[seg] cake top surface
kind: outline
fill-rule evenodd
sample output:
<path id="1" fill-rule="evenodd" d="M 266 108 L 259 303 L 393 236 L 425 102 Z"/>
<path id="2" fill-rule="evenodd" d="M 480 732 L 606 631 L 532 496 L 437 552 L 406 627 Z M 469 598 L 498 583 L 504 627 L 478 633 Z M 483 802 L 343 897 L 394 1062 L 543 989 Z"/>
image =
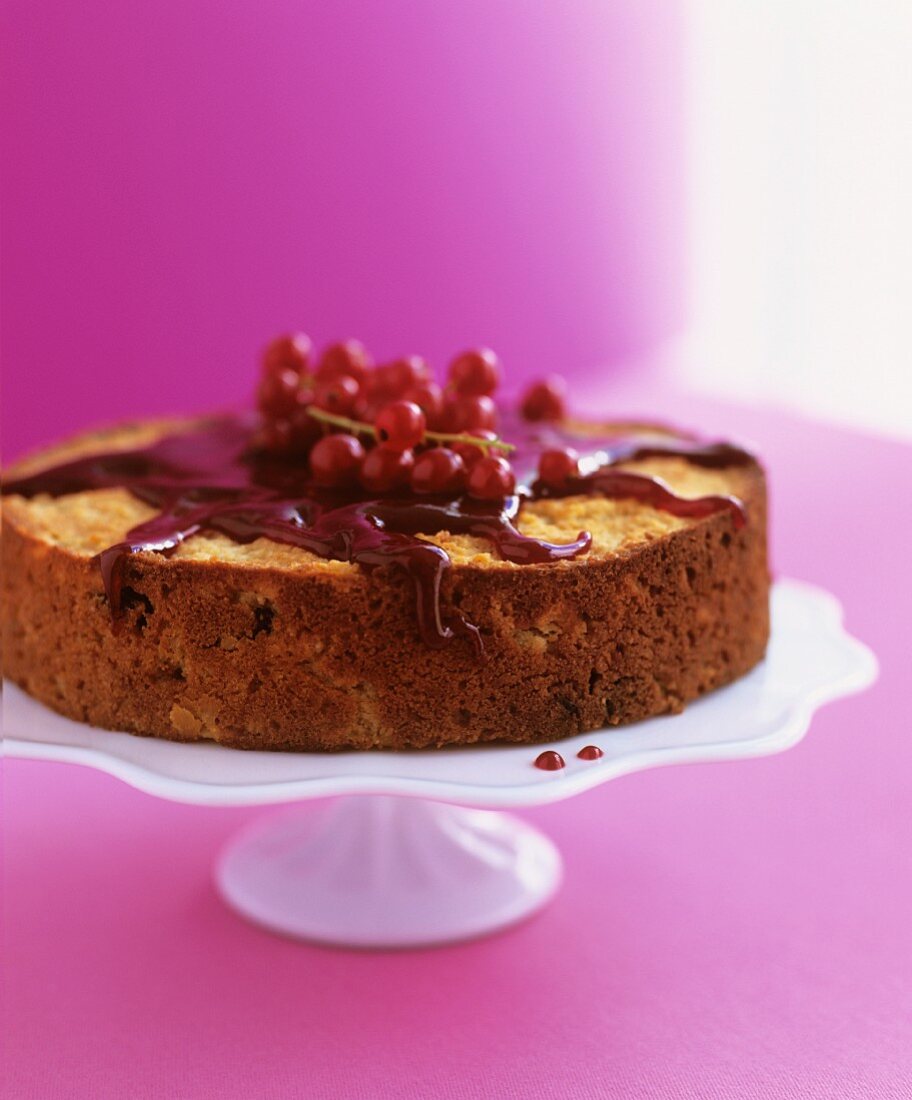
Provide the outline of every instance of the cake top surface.
<path id="1" fill-rule="evenodd" d="M 334 345 L 313 370 L 307 338 L 286 337 L 268 347 L 258 393 L 259 415 L 229 414 L 200 420 L 141 423 L 86 435 L 19 463 L 4 479 L 8 518 L 34 536 L 75 554 L 97 556 L 115 617 L 125 563 L 132 554 L 157 553 L 177 560 L 227 562 L 241 566 L 325 571 L 341 577 L 387 564 L 406 569 L 419 591 L 419 626 L 429 644 L 441 644 L 457 634 L 478 635 L 456 612 L 443 618 L 439 604 L 440 578 L 449 567 L 507 568 L 591 561 L 624 552 L 705 516 L 727 511 L 736 527 L 745 520 L 741 502 L 759 471 L 750 454 L 727 443 L 708 443 L 661 426 L 638 423 L 586 424 L 567 418 L 560 382 L 554 378 L 529 388 L 517 412 L 496 407 L 492 398 L 501 368 L 488 351 L 468 352 L 453 361 L 446 391 L 435 385 L 422 361 L 414 357 L 371 370 L 360 344 Z"/>
<path id="2" fill-rule="evenodd" d="M 575 496 L 528 499 L 515 524 L 525 534 L 556 543 L 573 541 L 582 529 L 592 532 L 592 546 L 585 558 L 595 560 L 616 554 L 693 522 L 634 499 L 582 494 Z M 29 499 L 26 507 L 15 497 L 6 501 L 7 516 L 35 537 L 79 555 L 94 557 L 107 547 L 126 538 L 129 531 L 156 516 L 156 509 L 125 488 L 86 489 L 59 496 L 40 492 Z M 22 460 L 8 471 L 8 489 L 15 489 L 15 482 L 80 458 L 101 453 L 127 451 L 146 446 L 168 434 L 190 430 L 198 422 L 168 420 L 122 425 L 112 429 L 84 434 Z M 300 547 L 283 545 L 264 537 L 243 545 L 220 533 L 202 532 L 178 546 L 172 555 L 176 560 L 223 561 L 234 564 L 291 569 L 316 568 L 339 574 L 352 569 L 351 562 L 328 560 Z M 623 469 L 662 479 L 679 497 L 694 498 L 717 494 L 745 498 L 755 471 L 749 466 L 707 468 L 693 465 L 684 458 L 671 455 L 627 461 L 619 465 Z M 514 564 L 499 557 L 487 539 L 442 531 L 418 534 L 444 548 L 455 564 L 495 568 L 515 568 Z M 635 429 L 654 439 L 672 439 L 660 426 L 617 424 L 600 426 L 600 432 L 624 433 Z M 575 424 L 572 431 L 587 434 L 587 426 Z"/>

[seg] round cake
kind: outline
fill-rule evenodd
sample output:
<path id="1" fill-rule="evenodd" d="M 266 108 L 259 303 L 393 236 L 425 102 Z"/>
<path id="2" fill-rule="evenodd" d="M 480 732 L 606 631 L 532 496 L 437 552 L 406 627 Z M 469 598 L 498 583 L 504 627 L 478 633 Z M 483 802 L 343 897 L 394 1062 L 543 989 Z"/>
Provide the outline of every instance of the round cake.
<path id="1" fill-rule="evenodd" d="M 743 675 L 764 656 L 769 631 L 765 478 L 758 462 L 743 449 L 643 422 L 586 424 L 568 418 L 555 380 L 532 387 L 515 414 L 491 401 L 500 370 L 491 352 L 466 353 L 452 364 L 447 388 L 437 387 L 416 358 L 371 369 L 359 344 L 334 345 L 316 363 L 304 338 L 277 340 L 266 353 L 258 411 L 195 420 L 128 424 L 75 438 L 14 465 L 3 478 L 2 615 L 4 675 L 49 707 L 95 726 L 184 741 L 207 739 L 238 748 L 316 751 L 419 748 L 492 741 L 539 742 L 680 710 L 686 703 Z"/>

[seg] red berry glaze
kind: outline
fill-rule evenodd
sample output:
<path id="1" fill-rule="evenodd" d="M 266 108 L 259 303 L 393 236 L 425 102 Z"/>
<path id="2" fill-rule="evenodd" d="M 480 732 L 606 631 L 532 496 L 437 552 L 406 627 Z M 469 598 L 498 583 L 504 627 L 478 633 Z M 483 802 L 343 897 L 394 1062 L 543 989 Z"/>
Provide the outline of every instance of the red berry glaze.
<path id="1" fill-rule="evenodd" d="M 420 407 L 412 402 L 399 400 L 385 405 L 376 416 L 375 423 L 377 440 L 383 446 L 393 450 L 403 451 L 414 446 L 423 440 L 426 428 L 426 418 Z"/>
<path id="2" fill-rule="evenodd" d="M 350 415 L 359 397 L 360 389 L 359 383 L 352 377 L 348 375 L 338 375 L 333 377 L 319 381 L 315 390 L 313 402 L 318 408 L 340 415 Z"/>
<path id="3" fill-rule="evenodd" d="M 490 455 L 477 461 L 470 470 L 467 485 L 469 494 L 477 499 L 494 500 L 509 496 L 515 491 L 516 479 L 510 464 L 501 457 Z"/>
<path id="4" fill-rule="evenodd" d="M 592 745 L 587 745 L 579 750 L 576 756 L 582 760 L 591 761 L 599 759 L 603 757 L 604 753 L 598 746 Z"/>
<path id="5" fill-rule="evenodd" d="M 451 363 L 449 369 L 449 385 L 457 393 L 464 396 L 490 396 L 497 388 L 501 379 L 501 366 L 496 353 L 486 347 L 465 352 L 455 358 Z"/>
<path id="6" fill-rule="evenodd" d="M 264 374 L 272 374 L 287 370 L 291 370 L 300 375 L 308 372 L 312 350 L 312 341 L 305 333 L 294 333 L 281 336 L 270 342 L 263 352 L 262 361 Z"/>
<path id="7" fill-rule="evenodd" d="M 347 434 L 332 434 L 323 437 L 315 443 L 310 453 L 311 472 L 314 480 L 317 484 L 330 487 L 337 487 L 351 484 L 356 480 L 359 469 L 365 454 L 363 445 L 355 436 Z"/>
<path id="8" fill-rule="evenodd" d="M 371 357 L 361 342 L 353 339 L 331 345 L 325 349 L 321 357 L 317 377 L 320 381 L 339 375 L 346 375 L 354 378 L 358 383 L 363 383 L 372 365 Z"/>
<path id="9" fill-rule="evenodd" d="M 416 459 L 411 474 L 411 486 L 414 492 L 422 494 L 437 493 L 458 493 L 464 489 L 466 481 L 466 469 L 461 457 L 452 450 L 442 447 L 435 447 L 424 452 Z"/>
<path id="10" fill-rule="evenodd" d="M 520 411 L 524 419 L 534 422 L 560 420 L 566 415 L 565 399 L 567 390 L 566 382 L 561 376 L 553 375 L 543 381 L 535 383 L 527 389 L 520 402 Z"/>
<path id="11" fill-rule="evenodd" d="M 541 456 L 539 462 L 539 475 L 542 482 L 547 486 L 554 489 L 560 489 L 564 487 L 570 478 L 579 475 L 579 457 L 577 452 L 571 448 L 561 448 L 544 451 Z"/>
<path id="12" fill-rule="evenodd" d="M 379 446 L 368 450 L 360 467 L 359 478 L 362 485 L 371 492 L 387 492 L 407 484 L 415 462 L 412 450 L 398 451 Z"/>

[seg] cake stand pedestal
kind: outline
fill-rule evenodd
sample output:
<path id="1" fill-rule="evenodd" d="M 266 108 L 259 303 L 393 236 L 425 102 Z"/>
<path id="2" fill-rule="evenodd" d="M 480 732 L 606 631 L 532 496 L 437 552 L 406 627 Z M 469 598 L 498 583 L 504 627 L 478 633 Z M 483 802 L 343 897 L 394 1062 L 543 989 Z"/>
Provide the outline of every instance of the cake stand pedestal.
<path id="1" fill-rule="evenodd" d="M 692 704 L 683 714 L 585 734 L 548 745 L 493 745 L 432 751 L 325 754 L 240 752 L 212 744 L 180 744 L 96 729 L 58 716 L 7 683 L 2 716 L 6 755 L 79 763 L 101 769 L 159 797 L 207 805 L 256 805 L 339 795 L 321 819 L 295 808 L 255 821 L 229 842 L 215 866 L 215 880 L 225 901 L 245 917 L 274 931 L 310 940 L 352 947 L 414 947 L 475 937 L 512 924 L 540 908 L 560 886 L 562 860 L 552 842 L 526 822 L 498 810 L 561 800 L 624 774 L 659 765 L 733 759 L 783 751 L 802 739 L 818 706 L 869 686 L 877 674 L 873 653 L 843 630 L 839 603 L 821 590 L 793 581 L 779 581 L 772 592 L 772 636 L 766 660 L 745 678 Z M 542 772 L 533 762 L 546 747 L 562 754 L 566 768 Z M 597 745 L 604 755 L 594 761 L 575 755 L 585 745 Z"/>
<path id="2" fill-rule="evenodd" d="M 254 822 L 227 846 L 216 866 L 216 880 L 223 897 L 240 913 L 273 930 L 311 940 L 363 947 L 424 945 L 474 937 L 515 922 L 538 909 L 557 889 L 561 876 L 561 857 L 552 842 L 536 829 L 512 815 L 494 811 L 462 808 L 424 799 L 369 795 L 344 797 L 336 801 L 314 827 L 311 816 L 295 810 Z"/>

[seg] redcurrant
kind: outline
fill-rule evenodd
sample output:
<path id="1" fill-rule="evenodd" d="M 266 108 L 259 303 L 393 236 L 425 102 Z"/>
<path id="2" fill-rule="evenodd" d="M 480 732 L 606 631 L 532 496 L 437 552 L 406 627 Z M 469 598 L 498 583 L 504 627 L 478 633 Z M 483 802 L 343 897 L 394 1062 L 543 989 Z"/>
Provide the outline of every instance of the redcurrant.
<path id="1" fill-rule="evenodd" d="M 343 416 L 351 413 L 359 396 L 360 386 L 356 379 L 348 375 L 336 375 L 318 382 L 314 396 L 314 403 L 318 408 Z"/>
<path id="2" fill-rule="evenodd" d="M 397 398 L 403 395 L 406 389 L 430 381 L 431 375 L 427 362 L 420 356 L 414 355 L 377 367 L 372 380 L 376 392 L 391 398 Z"/>
<path id="3" fill-rule="evenodd" d="M 489 349 L 483 348 L 464 352 L 451 362 L 449 369 L 449 383 L 453 390 L 464 396 L 488 396 L 494 392 L 499 384 L 501 376 L 501 366 L 496 353 Z"/>
<path id="4" fill-rule="evenodd" d="M 281 336 L 273 340 L 263 352 L 262 361 L 263 370 L 265 374 L 279 373 L 285 370 L 291 370 L 298 374 L 303 374 L 308 371 L 312 348 L 312 342 L 306 334 L 295 333 Z"/>
<path id="5" fill-rule="evenodd" d="M 403 399 L 412 402 L 420 407 L 425 415 L 428 426 L 432 428 L 439 424 L 444 405 L 443 394 L 439 385 L 432 381 L 428 381 L 408 387 L 403 394 Z"/>
<path id="6" fill-rule="evenodd" d="M 489 453 L 489 449 L 472 443 L 467 440 L 451 443 L 452 448 L 463 460 L 467 468 L 471 468 L 474 463 Z M 499 438 L 495 432 L 481 429 L 468 433 L 471 437 L 490 442 L 495 442 Z"/>
<path id="7" fill-rule="evenodd" d="M 277 418 L 290 416 L 298 404 L 298 395 L 301 378 L 293 369 L 286 368 L 281 370 L 273 370 L 264 374 L 260 381 L 257 392 L 257 401 L 260 411 L 267 417 Z"/>
<path id="8" fill-rule="evenodd" d="M 485 500 L 495 500 L 511 495 L 515 489 L 515 476 L 510 464 L 503 458 L 490 455 L 477 461 L 469 472 L 468 481 L 468 491 L 471 496 Z"/>
<path id="9" fill-rule="evenodd" d="M 571 448 L 545 450 L 542 454 L 539 461 L 539 475 L 542 482 L 549 487 L 555 489 L 563 488 L 571 477 L 577 476 L 579 472 L 578 453 Z"/>
<path id="10" fill-rule="evenodd" d="M 415 460 L 412 450 L 398 451 L 386 447 L 378 446 L 367 451 L 360 469 L 359 477 L 363 486 L 373 492 L 386 492 L 404 485 L 408 482 Z"/>
<path id="11" fill-rule="evenodd" d="M 535 383 L 528 388 L 522 398 L 520 408 L 522 416 L 529 421 L 550 421 L 562 419 L 566 414 L 565 399 L 567 388 L 565 380 L 561 376 L 553 375 L 543 381 Z"/>
<path id="12" fill-rule="evenodd" d="M 445 406 L 444 419 L 447 431 L 455 433 L 474 432 L 481 430 L 495 430 L 497 426 L 497 409 L 492 399 L 485 395 L 463 396 L 450 396 Z"/>
<path id="13" fill-rule="evenodd" d="M 323 435 L 323 425 L 310 415 L 307 410 L 308 401 L 300 406 L 290 415 L 289 424 L 291 432 L 293 449 L 299 453 L 305 451 Z"/>
<path id="14" fill-rule="evenodd" d="M 346 375 L 352 377 L 359 383 L 363 383 L 372 364 L 372 359 L 362 343 L 352 339 L 347 341 L 331 345 L 325 349 L 321 357 L 317 377 L 322 380 L 338 375 Z"/>
<path id="15" fill-rule="evenodd" d="M 355 436 L 347 434 L 332 434 L 323 437 L 315 443 L 310 453 L 311 472 L 314 479 L 319 485 L 337 487 L 347 485 L 355 481 L 365 453 L 362 444 Z"/>
<path id="16" fill-rule="evenodd" d="M 384 406 L 377 415 L 375 420 L 376 436 L 380 444 L 393 450 L 403 451 L 414 446 L 423 440 L 426 428 L 426 419 L 424 413 L 419 406 L 410 401 L 398 400 Z"/>
<path id="17" fill-rule="evenodd" d="M 458 493 L 464 488 L 466 479 L 466 468 L 460 456 L 449 448 L 435 447 L 425 451 L 416 458 L 411 474 L 411 487 L 417 493 Z"/>
<path id="18" fill-rule="evenodd" d="M 287 453 L 293 450 L 293 438 L 291 424 L 286 419 L 271 419 L 265 421 L 257 437 L 257 444 L 264 450 L 277 454 Z"/>

